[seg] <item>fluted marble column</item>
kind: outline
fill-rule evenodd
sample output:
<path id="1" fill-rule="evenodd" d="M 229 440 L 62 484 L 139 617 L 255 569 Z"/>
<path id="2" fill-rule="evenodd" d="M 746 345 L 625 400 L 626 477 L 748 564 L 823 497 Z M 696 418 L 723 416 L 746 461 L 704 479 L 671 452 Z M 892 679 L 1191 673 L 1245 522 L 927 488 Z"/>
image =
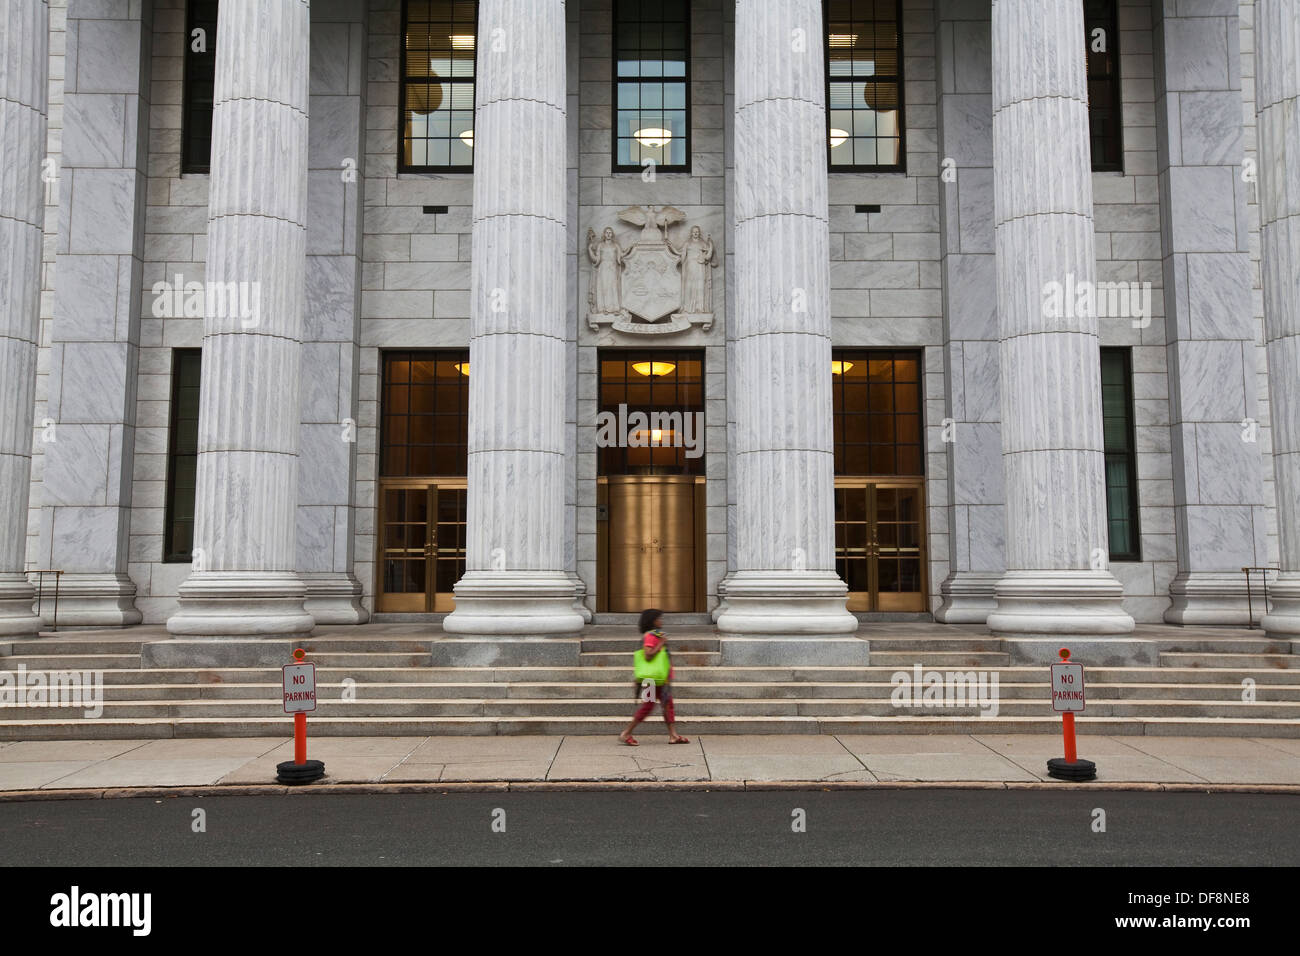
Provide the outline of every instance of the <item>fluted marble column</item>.
<path id="1" fill-rule="evenodd" d="M 197 471 L 194 571 L 180 589 L 180 608 L 167 622 L 171 633 L 204 636 L 284 636 L 309 632 L 314 621 L 304 609 L 305 589 L 295 570 L 295 523 L 298 486 L 299 374 L 304 295 L 308 130 L 309 4 L 304 0 L 221 0 L 219 14 L 210 183 L 207 282 L 243 284 L 254 307 L 234 309 L 209 294 L 205 308 Z"/>
<path id="2" fill-rule="evenodd" d="M 1104 564 L 1108 549 L 1104 487 L 1098 332 L 1096 313 L 1077 315 L 1072 308 L 1053 318 L 1045 296 L 1052 283 L 1095 282 L 1096 275 L 1083 16 L 1079 0 L 993 0 L 992 23 L 995 253 L 998 291 L 1007 571 L 995 588 L 998 605 L 986 623 L 996 633 L 1019 636 L 1106 635 L 1130 632 L 1135 623 L 1121 608 L 1122 588 Z"/>
<path id="3" fill-rule="evenodd" d="M 721 631 L 744 634 L 830 634 L 856 631 L 857 619 L 845 609 L 847 587 L 835 572 L 829 242 L 822 8 L 818 0 L 737 0 L 735 16 L 735 263 L 734 365 L 728 372 L 740 382 L 735 394 L 736 563 L 725 581 L 725 605 L 715 618 Z"/>
<path id="4" fill-rule="evenodd" d="M 44 203 L 44 187 L 41 174 L 47 139 L 48 0 L 0 0 L 0 155 L 6 157 L 0 168 L 0 278 L 0 399 L 6 412 L 0 416 L 0 637 L 35 636 L 41 623 L 33 611 L 33 589 L 24 573 L 39 321 Z"/>
<path id="5" fill-rule="evenodd" d="M 574 582 L 565 570 L 565 506 L 566 140 L 566 18 L 563 0 L 484 0 L 479 4 L 472 249 L 467 544 L 467 571 L 455 587 L 456 608 L 443 622 L 447 632 L 470 634 L 575 634 L 585 622 L 574 606 Z"/>
<path id="6" fill-rule="evenodd" d="M 1257 0 L 1255 10 L 1257 119 L 1264 306 L 1280 561 L 1280 578 L 1269 590 L 1273 609 L 1262 621 L 1269 634 L 1300 639 L 1300 0 Z"/>

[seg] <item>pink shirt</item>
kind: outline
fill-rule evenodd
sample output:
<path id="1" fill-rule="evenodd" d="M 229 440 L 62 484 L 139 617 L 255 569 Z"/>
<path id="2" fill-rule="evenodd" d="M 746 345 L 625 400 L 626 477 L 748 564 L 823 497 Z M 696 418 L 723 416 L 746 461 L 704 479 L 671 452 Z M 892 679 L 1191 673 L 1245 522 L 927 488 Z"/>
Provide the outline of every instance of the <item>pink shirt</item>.
<path id="1" fill-rule="evenodd" d="M 656 631 L 645 632 L 644 639 L 644 648 L 648 651 L 653 650 L 665 644 L 666 642 L 661 633 Z M 670 663 L 670 668 L 668 678 L 670 682 L 673 678 L 673 667 Z M 664 654 L 667 650 L 659 652 Z"/>

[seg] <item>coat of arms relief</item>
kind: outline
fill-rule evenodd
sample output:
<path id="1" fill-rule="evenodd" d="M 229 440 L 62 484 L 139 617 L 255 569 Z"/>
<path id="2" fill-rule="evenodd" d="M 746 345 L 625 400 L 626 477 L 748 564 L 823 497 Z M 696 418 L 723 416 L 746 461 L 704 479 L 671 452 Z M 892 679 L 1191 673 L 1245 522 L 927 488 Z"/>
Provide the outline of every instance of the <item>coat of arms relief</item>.
<path id="1" fill-rule="evenodd" d="M 697 324 L 708 332 L 714 319 L 712 296 L 712 269 L 718 265 L 713 239 L 703 235 L 699 225 L 693 226 L 679 245 L 670 238 L 670 229 L 688 218 L 682 211 L 670 206 L 630 206 L 619 213 L 618 219 L 642 227 L 639 236 L 624 249 L 611 226 L 605 228 L 599 239 L 590 227 L 587 234 L 587 253 L 592 266 L 588 292 L 588 322 L 593 330 L 607 324 L 617 331 L 638 334 L 663 334 L 683 331 Z"/>

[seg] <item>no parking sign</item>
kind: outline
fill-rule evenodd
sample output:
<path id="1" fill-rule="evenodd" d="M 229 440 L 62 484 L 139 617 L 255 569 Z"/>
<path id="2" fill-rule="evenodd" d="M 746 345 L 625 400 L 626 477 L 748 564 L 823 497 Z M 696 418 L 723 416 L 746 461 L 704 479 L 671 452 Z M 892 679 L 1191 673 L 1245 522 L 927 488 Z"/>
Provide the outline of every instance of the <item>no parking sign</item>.
<path id="1" fill-rule="evenodd" d="M 316 693 L 314 677 L 314 664 L 309 662 L 283 665 L 283 703 L 285 713 L 313 712 L 316 708 Z"/>
<path id="2" fill-rule="evenodd" d="M 1082 712 L 1085 708 L 1085 698 L 1083 668 L 1082 664 L 1066 663 L 1051 664 L 1052 699 L 1054 710 L 1058 712 Z"/>

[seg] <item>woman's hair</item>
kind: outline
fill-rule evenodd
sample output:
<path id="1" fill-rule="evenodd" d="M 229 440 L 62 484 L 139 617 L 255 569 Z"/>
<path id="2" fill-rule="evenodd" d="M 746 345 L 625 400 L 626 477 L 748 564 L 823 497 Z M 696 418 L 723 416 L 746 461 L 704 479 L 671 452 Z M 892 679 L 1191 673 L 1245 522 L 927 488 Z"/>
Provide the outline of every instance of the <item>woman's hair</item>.
<path id="1" fill-rule="evenodd" d="M 662 615 L 662 611 L 654 608 L 650 608 L 642 611 L 640 615 L 638 627 L 640 632 L 644 634 L 654 628 L 656 620 Z"/>

